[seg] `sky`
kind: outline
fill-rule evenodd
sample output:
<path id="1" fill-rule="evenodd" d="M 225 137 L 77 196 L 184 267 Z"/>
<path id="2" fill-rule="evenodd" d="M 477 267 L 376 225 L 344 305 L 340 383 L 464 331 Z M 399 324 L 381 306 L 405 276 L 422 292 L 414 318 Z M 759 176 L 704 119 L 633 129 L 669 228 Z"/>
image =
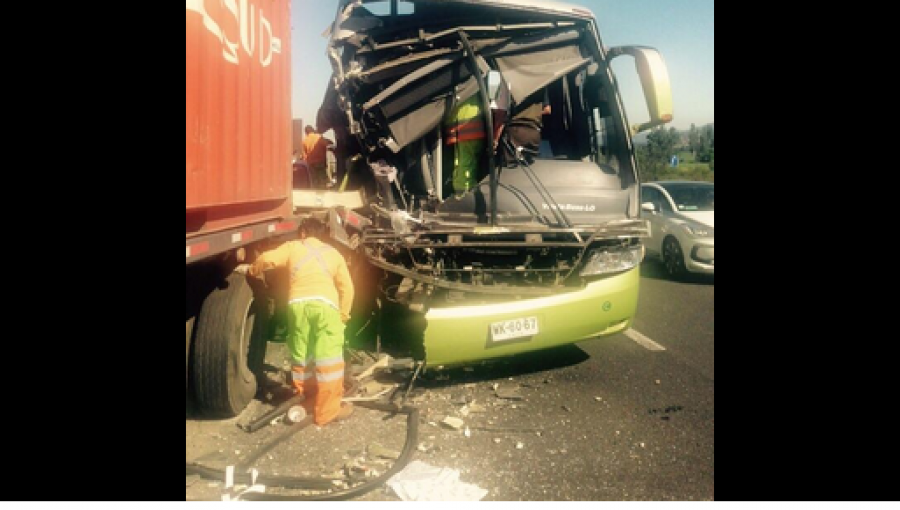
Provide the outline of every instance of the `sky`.
<path id="1" fill-rule="evenodd" d="M 597 18 L 601 38 L 605 46 L 638 45 L 653 47 L 660 51 L 667 65 L 672 88 L 674 119 L 670 126 L 683 130 L 694 124 L 698 127 L 714 121 L 714 0 L 569 0 L 565 3 L 586 6 Z M 326 53 L 327 39 L 321 35 L 333 21 L 336 13 L 337 0 L 292 0 L 292 92 L 293 119 L 303 119 L 304 124 L 314 124 L 315 116 L 324 95 L 331 69 Z M 648 118 L 643 97 L 634 67 L 634 60 L 623 56 L 613 61 L 613 69 L 617 76 L 630 124 L 641 122 Z"/>

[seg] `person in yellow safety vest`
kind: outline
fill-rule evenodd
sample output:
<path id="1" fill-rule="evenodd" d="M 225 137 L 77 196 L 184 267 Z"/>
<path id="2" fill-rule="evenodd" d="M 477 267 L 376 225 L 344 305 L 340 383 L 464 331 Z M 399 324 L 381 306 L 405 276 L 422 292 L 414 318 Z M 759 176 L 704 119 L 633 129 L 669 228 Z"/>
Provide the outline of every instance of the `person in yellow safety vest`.
<path id="1" fill-rule="evenodd" d="M 290 270 L 290 277 L 287 344 L 292 360 L 292 382 L 297 394 L 304 396 L 303 406 L 319 426 L 349 417 L 353 410 L 352 403 L 342 403 L 344 374 L 343 346 L 345 325 L 348 320 L 354 296 L 354 289 L 345 260 L 337 250 L 319 240 L 325 231 L 324 224 L 314 219 L 307 219 L 301 227 L 301 239 L 289 241 L 276 248 L 262 253 L 253 264 L 240 264 L 235 271 L 258 279 L 266 269 L 287 266 Z"/>
<path id="2" fill-rule="evenodd" d="M 455 195 L 460 196 L 477 184 L 479 164 L 484 154 L 486 135 L 482 112 L 482 97 L 477 93 L 468 99 L 458 104 L 444 122 L 446 145 L 453 147 L 453 162 L 452 185 Z M 493 149 L 495 150 L 506 119 L 509 102 L 509 92 L 504 82 L 499 89 L 498 96 L 491 103 L 493 130 Z"/>

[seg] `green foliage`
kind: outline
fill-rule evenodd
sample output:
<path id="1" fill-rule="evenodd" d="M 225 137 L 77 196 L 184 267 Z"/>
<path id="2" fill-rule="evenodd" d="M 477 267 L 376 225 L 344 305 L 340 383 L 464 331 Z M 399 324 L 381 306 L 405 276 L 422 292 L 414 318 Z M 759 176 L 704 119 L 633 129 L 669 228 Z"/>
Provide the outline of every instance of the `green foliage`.
<path id="1" fill-rule="evenodd" d="M 689 149 L 692 155 L 695 151 L 695 149 L 699 143 L 699 132 L 694 124 L 692 122 L 690 129 L 688 133 L 688 137 Z"/>
<path id="2" fill-rule="evenodd" d="M 669 166 L 670 157 L 676 152 L 676 145 L 680 139 L 676 129 L 660 127 L 652 131 L 647 137 L 647 145 L 637 147 L 637 156 L 641 181 L 647 181 L 658 180 L 658 176 L 664 173 Z"/>
<path id="3" fill-rule="evenodd" d="M 694 125 L 687 133 L 687 146 L 682 146 L 682 135 L 674 128 L 659 128 L 651 132 L 647 137 L 647 145 L 636 146 L 636 156 L 639 169 L 639 176 L 642 182 L 648 182 L 662 180 L 682 180 L 714 182 L 714 134 L 712 126 L 708 125 L 698 129 Z M 673 154 L 678 154 L 680 162 L 678 167 L 670 167 L 670 161 Z"/>
<path id="4" fill-rule="evenodd" d="M 688 146 L 691 153 L 696 156 L 697 161 L 705 162 L 709 162 L 713 159 L 711 153 L 714 148 L 714 125 L 706 125 L 698 129 L 693 123 L 688 133 Z"/>

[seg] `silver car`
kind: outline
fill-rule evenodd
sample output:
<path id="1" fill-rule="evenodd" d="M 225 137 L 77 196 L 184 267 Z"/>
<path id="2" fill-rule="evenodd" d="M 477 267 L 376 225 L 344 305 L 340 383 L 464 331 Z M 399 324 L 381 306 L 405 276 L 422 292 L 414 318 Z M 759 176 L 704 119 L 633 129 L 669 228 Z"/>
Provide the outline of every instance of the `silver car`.
<path id="1" fill-rule="evenodd" d="M 650 222 L 650 236 L 643 241 L 648 255 L 661 258 L 669 275 L 676 279 L 688 273 L 714 274 L 714 184 L 706 182 L 678 181 L 660 181 L 642 184 L 642 217 Z"/>

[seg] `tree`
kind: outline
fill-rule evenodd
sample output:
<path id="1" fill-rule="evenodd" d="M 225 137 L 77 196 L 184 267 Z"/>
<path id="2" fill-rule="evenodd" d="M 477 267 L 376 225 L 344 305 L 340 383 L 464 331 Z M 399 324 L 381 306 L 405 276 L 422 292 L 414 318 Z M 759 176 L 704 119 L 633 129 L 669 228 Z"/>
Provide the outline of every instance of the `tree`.
<path id="1" fill-rule="evenodd" d="M 640 171 L 640 179 L 643 181 L 650 181 L 657 180 L 665 171 L 679 141 L 680 137 L 676 129 L 672 128 L 659 127 L 651 132 L 647 137 L 647 143 L 644 147 L 639 147 L 636 154 Z"/>
<path id="2" fill-rule="evenodd" d="M 709 124 L 703 127 L 702 136 L 706 139 L 709 144 L 710 148 L 714 147 L 714 128 L 713 124 Z"/>
<path id="3" fill-rule="evenodd" d="M 689 148 L 692 155 L 695 155 L 698 147 L 699 143 L 700 134 L 696 127 L 694 123 L 692 123 L 688 134 Z"/>
<path id="4" fill-rule="evenodd" d="M 647 138 L 651 157 L 659 160 L 664 163 L 667 163 L 673 154 L 679 138 L 677 130 L 673 127 L 668 129 L 662 127 L 650 133 Z"/>
<path id="5" fill-rule="evenodd" d="M 714 143 L 714 126 L 710 124 L 705 126 L 700 130 L 699 137 L 699 144 L 696 159 L 701 162 L 709 162 L 713 159 Z"/>

